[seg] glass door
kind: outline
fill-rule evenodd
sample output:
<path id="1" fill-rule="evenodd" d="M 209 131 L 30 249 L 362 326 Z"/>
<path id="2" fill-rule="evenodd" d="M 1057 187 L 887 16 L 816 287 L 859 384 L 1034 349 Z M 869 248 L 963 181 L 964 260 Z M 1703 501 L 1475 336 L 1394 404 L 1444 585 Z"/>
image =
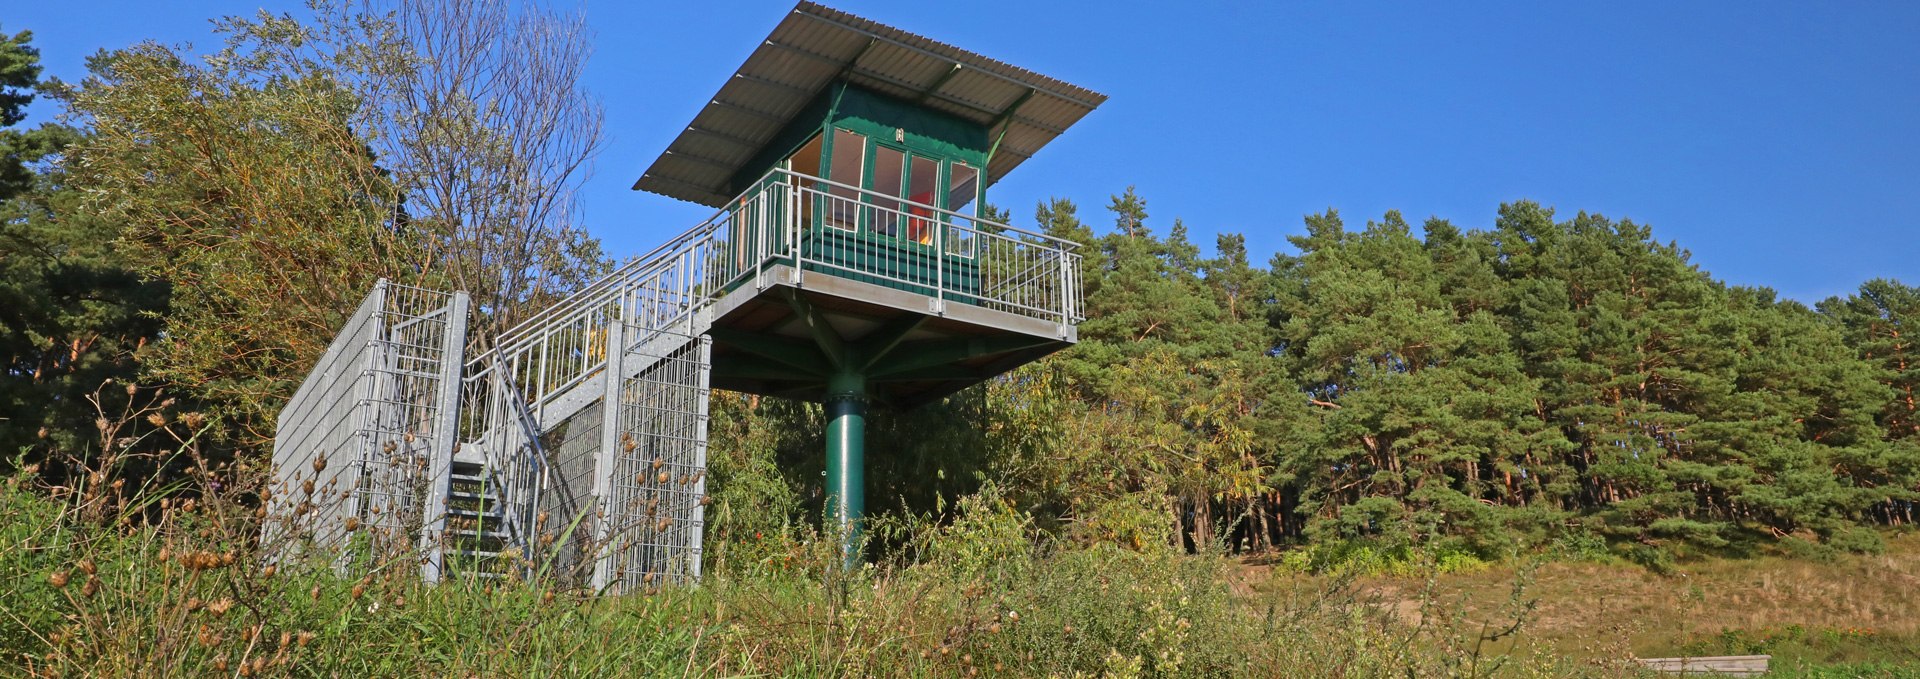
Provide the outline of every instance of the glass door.
<path id="1" fill-rule="evenodd" d="M 937 206 L 939 177 L 939 162 L 931 157 L 913 155 L 910 161 L 907 182 L 908 217 L 903 236 L 907 241 L 928 245 L 932 244 L 935 212 L 927 206 Z"/>
<path id="2" fill-rule="evenodd" d="M 835 128 L 830 146 L 827 150 L 828 156 L 827 178 L 831 183 L 827 185 L 821 208 L 822 220 L 826 225 L 850 231 L 859 230 L 860 194 L 856 187 L 864 186 L 863 177 L 868 143 L 865 136 L 851 131 Z"/>
<path id="3" fill-rule="evenodd" d="M 882 144 L 875 144 L 871 191 L 875 193 L 868 199 L 876 207 L 871 224 L 874 234 L 891 238 L 899 238 L 901 199 L 907 170 L 907 154 L 903 150 Z"/>
<path id="4" fill-rule="evenodd" d="M 980 191 L 979 171 L 964 163 L 952 162 L 949 168 L 948 187 L 945 204 L 946 210 L 971 217 L 977 215 Z M 978 228 L 977 222 L 959 217 L 947 217 L 944 221 L 950 222 L 945 240 L 946 253 L 971 258 L 974 245 L 973 235 Z"/>

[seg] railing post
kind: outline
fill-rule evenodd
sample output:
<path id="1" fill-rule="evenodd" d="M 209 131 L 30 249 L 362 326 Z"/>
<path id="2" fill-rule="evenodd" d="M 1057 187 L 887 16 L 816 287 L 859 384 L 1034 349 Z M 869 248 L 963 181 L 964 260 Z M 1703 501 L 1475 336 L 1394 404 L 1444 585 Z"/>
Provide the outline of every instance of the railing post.
<path id="1" fill-rule="evenodd" d="M 620 410 L 623 401 L 626 322 L 618 320 L 610 325 L 606 334 L 607 356 L 604 373 L 605 385 L 602 395 L 602 416 L 600 442 L 593 481 L 593 496 L 596 504 L 594 534 L 598 552 L 592 572 L 592 586 L 596 592 L 605 591 L 613 579 L 617 552 L 611 543 L 614 533 L 610 524 L 617 513 L 613 505 L 617 496 L 615 473 L 621 450 Z M 616 313 L 623 320 L 625 313 Z"/>
<path id="2" fill-rule="evenodd" d="M 711 351 L 711 337 L 699 336 L 694 338 L 699 347 L 698 352 L 699 362 L 695 367 L 700 395 L 697 399 L 697 418 L 694 465 L 701 470 L 706 470 L 708 439 L 708 426 L 710 419 Z M 691 574 L 694 580 L 701 578 L 705 512 L 704 502 L 695 501 L 693 509 L 694 515 L 690 528 L 691 538 L 688 547 L 691 553 Z M 696 498 L 704 498 L 706 493 L 705 473 L 695 476 L 693 492 Z"/>
<path id="3" fill-rule="evenodd" d="M 937 315 L 944 316 L 946 279 L 944 273 L 944 264 L 947 258 L 946 238 L 952 225 L 941 220 L 953 218 L 946 215 L 935 215 L 930 217 L 931 226 L 935 229 L 934 242 L 934 250 L 936 267 L 935 278 L 935 296 L 930 310 Z"/>
<path id="4" fill-rule="evenodd" d="M 454 452 L 460 438 L 459 427 L 466 324 L 470 301 L 468 294 L 457 290 L 445 312 L 439 371 L 439 388 L 435 398 L 436 419 L 433 425 L 432 447 L 429 452 L 428 484 L 420 540 L 427 550 L 427 557 L 420 566 L 423 580 L 430 583 L 439 581 L 444 569 L 446 516 Z"/>
<path id="5" fill-rule="evenodd" d="M 1063 244 L 1058 244 L 1056 248 L 1059 264 L 1059 286 L 1057 302 L 1060 310 L 1060 333 L 1062 338 L 1066 337 L 1071 326 L 1072 302 L 1075 296 L 1071 288 L 1070 256 L 1068 248 Z"/>
<path id="6" fill-rule="evenodd" d="M 794 206 L 788 216 L 788 242 L 786 246 L 790 257 L 793 284 L 799 284 L 805 250 L 802 244 L 804 221 L 801 216 L 800 210 L 805 201 L 801 197 L 808 191 L 803 182 L 795 182 L 790 192 Z"/>
<path id="7" fill-rule="evenodd" d="M 769 182 L 763 185 L 762 192 L 753 200 L 756 207 L 756 230 L 760 234 L 760 238 L 748 264 L 751 269 L 751 274 L 757 279 L 771 252 L 776 248 L 777 235 L 775 217 L 778 213 L 778 197 L 775 193 L 780 183 Z M 708 293 L 718 296 L 720 288 L 715 286 Z"/>

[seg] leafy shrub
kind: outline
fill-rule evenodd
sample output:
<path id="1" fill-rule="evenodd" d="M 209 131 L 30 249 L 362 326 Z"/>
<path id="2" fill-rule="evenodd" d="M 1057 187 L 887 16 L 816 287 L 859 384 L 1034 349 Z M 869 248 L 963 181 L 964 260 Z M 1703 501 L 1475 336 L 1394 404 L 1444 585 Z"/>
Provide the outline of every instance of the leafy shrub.
<path id="1" fill-rule="evenodd" d="M 1478 571 L 1487 568 L 1491 564 L 1461 543 L 1442 540 L 1427 546 L 1417 546 L 1374 539 L 1356 539 L 1304 546 L 1289 550 L 1281 556 L 1280 565 L 1287 570 L 1304 574 L 1347 576 L 1387 575 L 1403 577 Z"/>
<path id="2" fill-rule="evenodd" d="M 1870 528 L 1858 526 L 1850 526 L 1837 529 L 1826 537 L 1826 544 L 1836 549 L 1859 554 L 1881 554 L 1886 550 L 1886 544 L 1878 532 Z"/>
<path id="3" fill-rule="evenodd" d="M 1630 562 L 1641 566 L 1656 573 L 1663 575 L 1673 573 L 1678 564 L 1673 552 L 1659 545 L 1634 543 L 1621 546 L 1621 556 Z"/>
<path id="4" fill-rule="evenodd" d="M 1776 542 L 1777 546 L 1789 556 L 1796 559 L 1808 561 L 1824 563 L 1833 561 L 1837 556 L 1837 551 L 1833 545 L 1814 541 L 1796 536 L 1790 535 L 1781 538 Z"/>
<path id="5" fill-rule="evenodd" d="M 1556 560 L 1602 562 L 1607 561 L 1613 558 L 1605 538 L 1584 529 L 1570 529 L 1557 534 L 1546 548 L 1548 555 Z"/>

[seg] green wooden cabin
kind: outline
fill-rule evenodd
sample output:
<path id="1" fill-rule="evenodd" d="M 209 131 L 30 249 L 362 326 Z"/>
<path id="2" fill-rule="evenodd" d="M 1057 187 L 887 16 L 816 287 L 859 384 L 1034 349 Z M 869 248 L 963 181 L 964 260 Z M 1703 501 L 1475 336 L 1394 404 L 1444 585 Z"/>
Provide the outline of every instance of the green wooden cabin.
<path id="1" fill-rule="evenodd" d="M 750 187 L 756 182 L 806 186 L 799 201 L 801 244 L 806 268 L 930 295 L 941 280 L 949 299 L 970 304 L 980 288 L 975 253 L 975 212 L 984 200 L 983 169 L 992 150 L 987 126 L 840 81 L 829 86 L 732 180 L 734 186 Z M 751 240 L 753 219 L 740 219 L 736 243 Z"/>
<path id="2" fill-rule="evenodd" d="M 986 190 L 1106 100 L 1097 92 L 832 8 L 802 1 L 777 24 L 636 182 L 634 188 L 715 207 L 723 242 L 709 256 L 706 282 L 724 293 L 712 314 L 715 387 L 824 402 L 838 392 L 829 374 L 849 371 L 847 352 L 862 355 L 852 369 L 865 397 L 902 406 L 923 403 L 1072 344 L 1079 315 L 1076 245 L 979 216 Z"/>

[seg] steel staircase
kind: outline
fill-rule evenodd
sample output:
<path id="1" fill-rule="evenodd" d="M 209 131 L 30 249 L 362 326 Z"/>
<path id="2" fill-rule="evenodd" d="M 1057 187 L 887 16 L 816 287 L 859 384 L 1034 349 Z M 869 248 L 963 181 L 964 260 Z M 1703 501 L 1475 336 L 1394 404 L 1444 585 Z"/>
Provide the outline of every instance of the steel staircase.
<path id="1" fill-rule="evenodd" d="M 552 566 L 595 589 L 649 587 L 698 577 L 704 497 L 707 311 L 722 288 L 709 275 L 718 238 L 732 228 L 731 212 L 722 213 L 500 335 L 495 348 L 465 365 L 462 420 L 465 430 L 448 483 L 444 524 L 439 540 L 447 573 L 499 577 L 515 570 L 527 577 Z"/>
<path id="2" fill-rule="evenodd" d="M 716 303 L 734 293 L 751 302 L 772 285 L 802 287 L 801 274 L 864 284 L 876 294 L 912 295 L 910 314 L 997 314 L 1026 323 L 1025 337 L 1069 341 L 1078 313 L 1077 261 L 1070 243 L 928 206 L 887 207 L 900 201 L 778 169 L 709 219 L 495 337 L 489 350 L 465 357 L 468 297 L 379 282 L 282 412 L 274 459 L 280 489 L 271 510 L 297 521 L 270 522 L 262 541 L 299 549 L 346 547 L 353 522 L 373 528 L 380 549 L 418 555 L 423 578 L 552 578 L 598 591 L 642 591 L 699 578 L 705 514 L 707 419 Z M 820 214 L 855 214 L 865 221 L 924 219 L 937 211 L 943 221 L 932 246 L 910 245 L 893 250 L 844 249 L 844 237 L 822 231 Z M 322 507 L 297 491 L 315 474 L 319 489 L 339 489 L 339 503 Z M 995 343 L 960 337 L 970 352 Z"/>

